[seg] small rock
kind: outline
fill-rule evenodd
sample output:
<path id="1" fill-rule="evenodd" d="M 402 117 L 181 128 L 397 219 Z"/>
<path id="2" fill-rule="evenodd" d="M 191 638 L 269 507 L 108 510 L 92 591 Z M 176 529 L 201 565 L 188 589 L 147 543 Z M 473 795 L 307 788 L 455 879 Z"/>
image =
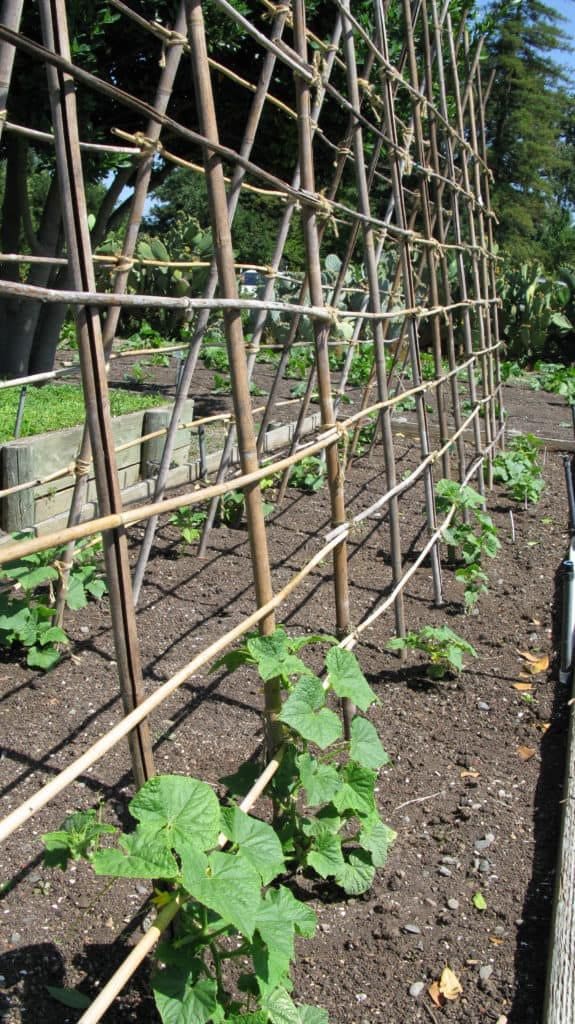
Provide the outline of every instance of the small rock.
<path id="1" fill-rule="evenodd" d="M 452 874 L 451 870 L 446 866 L 445 865 L 441 865 L 438 869 L 438 873 L 446 877 L 450 877 Z"/>
<path id="2" fill-rule="evenodd" d="M 80 632 L 85 635 L 88 635 L 90 632 L 90 628 L 87 626 L 81 626 L 80 628 Z"/>
<path id="3" fill-rule="evenodd" d="M 404 932 L 417 935 L 421 934 L 421 930 L 418 925 L 412 923 L 408 923 L 403 926 Z"/>
<path id="4" fill-rule="evenodd" d="M 355 997 L 358 1003 L 365 1002 L 367 999 L 367 994 L 363 993 L 357 993 Z"/>
<path id="5" fill-rule="evenodd" d="M 409 989 L 409 995 L 414 998 L 417 998 L 421 995 L 425 988 L 425 984 L 423 981 L 419 981 L 412 984 Z"/>
<path id="6" fill-rule="evenodd" d="M 451 898 L 447 900 L 447 907 L 451 910 L 455 911 L 459 909 L 459 902 L 456 898 Z"/>
<path id="7" fill-rule="evenodd" d="M 479 839 L 475 840 L 474 846 L 476 851 L 479 852 L 483 851 L 489 848 L 495 840 L 495 836 L 491 833 L 487 833 L 484 837 Z"/>
<path id="8" fill-rule="evenodd" d="M 490 710 L 490 706 L 487 702 L 483 701 L 478 701 L 477 706 L 478 709 L 484 711 L 488 711 Z"/>
<path id="9" fill-rule="evenodd" d="M 493 972 L 493 965 L 485 965 L 480 967 L 479 974 L 481 980 L 486 981 L 490 978 Z"/>
<path id="10" fill-rule="evenodd" d="M 491 865 L 489 860 L 485 858 L 480 858 L 478 865 L 478 871 L 482 873 L 488 873 L 491 869 Z"/>
<path id="11" fill-rule="evenodd" d="M 146 886 L 141 883 L 137 883 L 136 886 L 136 890 L 139 894 L 144 895 L 148 895 L 150 890 L 148 886 Z"/>
<path id="12" fill-rule="evenodd" d="M 441 861 L 444 864 L 448 864 L 453 865 L 457 864 L 457 858 L 453 856 L 446 855 L 442 856 Z"/>
<path id="13" fill-rule="evenodd" d="M 11 944 L 15 944 L 19 942 L 21 938 L 21 934 L 16 931 L 11 934 L 10 939 Z"/>

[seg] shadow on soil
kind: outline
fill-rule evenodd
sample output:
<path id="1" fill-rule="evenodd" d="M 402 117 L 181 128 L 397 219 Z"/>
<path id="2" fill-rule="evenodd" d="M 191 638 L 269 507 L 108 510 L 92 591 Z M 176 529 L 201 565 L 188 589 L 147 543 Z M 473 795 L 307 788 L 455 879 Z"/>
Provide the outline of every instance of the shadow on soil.
<path id="1" fill-rule="evenodd" d="M 552 666 L 555 691 L 549 726 L 541 741 L 541 768 L 535 797 L 533 871 L 518 929 L 517 957 L 515 967 L 515 992 L 508 1018 L 509 1024 L 538 1024 L 542 1021 L 547 965 L 550 952 L 550 933 L 555 875 L 557 863 L 561 816 L 561 801 L 565 772 L 569 720 L 567 704 L 570 696 L 569 687 L 558 683 L 559 660 Z M 555 575 L 555 590 L 553 604 L 553 650 L 559 650 L 561 627 L 561 573 L 559 568 Z M 537 950 L 537 957 L 522 955 L 521 950 Z"/>

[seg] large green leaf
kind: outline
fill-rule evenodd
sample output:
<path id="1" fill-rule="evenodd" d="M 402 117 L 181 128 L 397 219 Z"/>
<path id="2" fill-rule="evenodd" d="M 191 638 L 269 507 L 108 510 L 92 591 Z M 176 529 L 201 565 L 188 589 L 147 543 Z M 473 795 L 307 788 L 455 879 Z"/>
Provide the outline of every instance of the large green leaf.
<path id="1" fill-rule="evenodd" d="M 374 817 L 373 819 L 364 824 L 358 838 L 358 842 L 362 848 L 370 853 L 372 862 L 377 867 L 382 867 L 386 862 L 388 854 L 389 848 L 396 838 L 397 833 L 383 822 L 378 817 Z"/>
<path id="2" fill-rule="evenodd" d="M 326 659 L 326 665 L 329 675 L 329 681 L 335 693 L 342 698 L 347 697 L 364 712 L 377 698 L 362 672 L 356 657 L 352 652 L 335 646 L 328 653 Z"/>
<path id="3" fill-rule="evenodd" d="M 107 848 L 96 851 L 92 858 L 92 865 L 96 874 L 117 877 L 152 878 L 176 878 L 179 873 L 177 862 L 168 848 L 163 843 L 138 830 L 132 834 L 120 836 L 119 843 L 122 849 Z"/>
<path id="4" fill-rule="evenodd" d="M 320 809 L 311 819 L 304 819 L 302 830 L 306 836 L 314 836 L 318 835 L 324 831 L 328 831 L 335 835 L 340 830 L 342 823 L 342 818 L 337 812 L 333 804 L 329 804 Z"/>
<path id="5" fill-rule="evenodd" d="M 222 830 L 229 840 L 240 847 L 242 856 L 249 860 L 260 874 L 261 880 L 264 885 L 268 884 L 279 874 L 285 870 L 285 864 L 281 844 L 275 831 L 270 825 L 250 816 L 237 807 L 232 807 L 221 810 Z"/>
<path id="6" fill-rule="evenodd" d="M 329 1024 L 328 1011 L 320 1007 L 317 1007 L 305 1004 L 299 1004 L 298 1009 L 300 1016 L 301 1024 Z"/>
<path id="7" fill-rule="evenodd" d="M 262 679 L 266 681 L 276 677 L 281 677 L 286 683 L 291 675 L 304 673 L 308 671 L 303 661 L 291 653 L 289 637 L 282 627 L 278 627 L 271 636 L 259 636 L 248 639 L 246 646 L 257 664 L 259 673 Z"/>
<path id="8" fill-rule="evenodd" d="M 263 1008 L 267 1011 L 270 1021 L 274 1024 L 301 1024 L 301 1017 L 299 1011 L 288 992 L 282 987 L 278 987 L 266 995 L 262 1001 Z"/>
<path id="9" fill-rule="evenodd" d="M 317 806 L 329 802 L 339 787 L 340 779 L 337 768 L 333 765 L 323 764 L 306 752 L 296 759 L 300 775 L 301 782 L 306 792 L 308 806 Z"/>
<path id="10" fill-rule="evenodd" d="M 215 845 L 220 831 L 220 807 L 217 797 L 210 786 L 191 777 L 171 775 L 155 776 L 146 782 L 130 803 L 130 811 L 150 836 L 159 840 L 169 849 L 174 848 L 181 856 L 190 842 L 207 850 Z"/>
<path id="11" fill-rule="evenodd" d="M 370 816 L 375 810 L 374 789 L 376 777 L 376 773 L 350 761 L 342 771 L 342 785 L 332 799 L 333 804 L 339 812 L 352 811 L 364 816 Z"/>
<path id="12" fill-rule="evenodd" d="M 306 740 L 313 742 L 323 750 L 342 735 L 342 726 L 338 715 L 329 709 L 322 706 L 325 702 L 325 693 L 321 680 L 314 676 L 306 675 L 301 678 L 284 704 L 278 718 L 293 729 Z"/>
<path id="13" fill-rule="evenodd" d="M 41 669 L 47 671 L 56 665 L 61 660 L 61 653 L 55 648 L 51 647 L 41 648 L 34 645 L 29 648 L 26 659 L 28 666 Z"/>
<path id="14" fill-rule="evenodd" d="M 206 857 L 198 857 L 196 852 L 190 847 L 181 852 L 183 884 L 192 897 L 219 914 L 224 922 L 232 925 L 251 939 L 256 925 L 257 914 L 261 904 L 261 884 L 260 875 L 252 863 L 240 854 L 225 853 L 217 851 Z"/>
<path id="15" fill-rule="evenodd" d="M 314 935 L 316 924 L 316 916 L 312 909 L 295 898 L 289 889 L 281 886 L 277 889 L 268 890 L 257 912 L 256 928 L 266 948 L 258 948 L 254 961 L 261 988 L 274 987 L 289 970 L 290 963 L 294 956 L 294 937 L 296 933 L 309 938 Z"/>
<path id="16" fill-rule="evenodd" d="M 332 876 L 337 876 L 344 866 L 344 860 L 341 847 L 341 837 L 326 829 L 315 836 L 312 849 L 307 853 L 307 862 L 323 879 Z"/>
<path id="17" fill-rule="evenodd" d="M 80 577 L 72 576 L 69 580 L 66 595 L 66 605 L 72 610 L 79 610 L 85 607 L 88 603 L 86 591 L 83 581 Z"/>
<path id="18" fill-rule="evenodd" d="M 152 984 L 156 1005 L 163 1024 L 208 1024 L 217 1008 L 217 989 L 216 982 L 209 979 L 194 981 L 194 977 L 185 966 L 170 965 L 152 975 Z"/>
<path id="19" fill-rule="evenodd" d="M 369 853 L 363 850 L 355 850 L 350 854 L 343 867 L 335 877 L 336 882 L 341 886 L 348 895 L 360 895 L 371 887 L 375 874 L 375 868 L 372 863 Z"/>
<path id="20" fill-rule="evenodd" d="M 377 770 L 381 766 L 389 763 L 390 759 L 383 747 L 373 724 L 363 717 L 355 716 L 351 724 L 351 734 L 350 757 L 363 767 Z"/>

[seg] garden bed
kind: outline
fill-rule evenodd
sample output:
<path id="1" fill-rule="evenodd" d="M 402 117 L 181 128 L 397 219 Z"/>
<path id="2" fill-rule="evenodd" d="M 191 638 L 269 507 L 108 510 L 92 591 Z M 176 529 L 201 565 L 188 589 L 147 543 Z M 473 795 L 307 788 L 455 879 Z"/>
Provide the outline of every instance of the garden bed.
<path id="1" fill-rule="evenodd" d="M 297 998 L 328 1008 L 333 1024 L 368 1024 L 448 1020 L 476 1024 L 508 1018 L 509 1024 L 540 1024 L 567 729 L 567 689 L 556 682 L 558 568 L 567 548 L 567 509 L 561 454 L 549 451 L 544 466 L 547 489 L 538 505 L 521 510 L 496 487 L 488 502 L 503 545 L 499 557 L 489 564 L 490 589 L 474 615 L 462 615 L 462 588 L 445 569 L 445 607 L 434 609 L 429 567 L 422 568 L 407 587 L 406 614 L 409 628 L 446 622 L 478 650 L 457 683 L 430 683 L 417 656 L 404 665 L 385 648 L 394 628 L 391 611 L 365 632 L 356 653 L 382 704 L 370 713 L 393 763 L 382 770 L 378 793 L 383 818 L 398 834 L 389 858 L 369 894 L 354 899 L 302 875 L 288 881 L 319 913 L 317 937 L 300 943 L 295 972 Z M 4 844 L 0 851 L 2 936 L 0 1009 L 9 1024 L 42 1019 L 47 1024 L 76 1020 L 79 1012 L 63 1008 L 49 996 L 46 985 L 78 987 L 92 996 L 121 960 L 149 917 L 149 885 L 96 878 L 81 863 L 66 875 L 42 867 L 40 833 L 56 827 L 69 811 L 102 802 L 107 820 L 124 819 L 131 790 L 127 749 L 124 743 Z M 7 661 L 0 665 L 3 805 L 6 812 L 54 775 L 118 719 L 120 710 L 107 608 L 103 602 L 69 618 L 73 652 L 46 676 Z M 163 524 L 157 538 L 138 615 L 146 687 L 149 692 L 254 608 L 246 531 L 222 527 L 212 532 L 207 557 L 199 563 L 192 548 L 182 555 L 174 528 Z M 233 770 L 261 744 L 261 691 L 254 672 L 194 676 L 152 719 L 157 770 L 193 774 L 216 785 L 222 775 Z M 269 540 L 276 588 L 316 549 L 329 524 L 326 489 L 310 496 L 290 488 L 284 503 L 271 517 Z M 390 584 L 389 537 L 384 517 L 366 520 L 349 542 L 352 620 L 357 623 Z M 294 633 L 335 628 L 330 563 L 326 561 L 290 598 L 280 617 Z M 512 428 L 572 440 L 571 416 L 559 398 L 507 389 Z M 383 491 L 379 445 L 374 459 L 357 459 L 346 483 L 349 510 L 358 512 Z M 105 1018 L 109 1022 L 154 1020 L 155 1014 L 144 968 Z M 415 487 L 401 504 L 401 526 L 406 562 L 419 547 L 423 487 Z M 439 1009 L 426 990 L 447 964 L 457 973 L 463 992 Z M 550 656 L 550 669 L 529 677 L 520 651 Z M 411 440 L 398 441 L 398 475 L 418 461 Z M 132 530 L 134 558 L 142 528 Z M 477 892 L 484 896 L 485 910 L 473 905 Z"/>

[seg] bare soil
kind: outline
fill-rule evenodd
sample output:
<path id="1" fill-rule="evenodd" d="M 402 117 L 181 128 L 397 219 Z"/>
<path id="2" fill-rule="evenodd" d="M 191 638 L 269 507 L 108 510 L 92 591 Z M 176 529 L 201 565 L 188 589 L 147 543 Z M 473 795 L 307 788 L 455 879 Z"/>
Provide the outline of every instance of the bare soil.
<path id="1" fill-rule="evenodd" d="M 380 773 L 379 796 L 383 817 L 398 833 L 388 861 L 368 895 L 351 899 L 302 875 L 289 882 L 318 911 L 317 937 L 301 943 L 295 973 L 297 999 L 326 1007 L 334 1024 L 409 1024 L 446 1021 L 475 1024 L 505 1019 L 511 1024 L 539 1024 L 541 1018 L 567 734 L 567 688 L 557 683 L 560 565 L 569 543 L 562 453 L 545 452 L 546 490 L 539 505 L 521 509 L 495 487 L 488 507 L 499 529 L 503 550 L 489 566 L 490 588 L 475 615 L 463 615 L 461 590 L 449 568 L 443 574 L 445 605 L 434 607 L 430 567 L 421 568 L 408 587 L 405 606 L 409 628 L 446 622 L 475 646 L 477 653 L 456 683 L 430 683 L 417 656 L 403 664 L 385 649 L 395 625 L 392 611 L 376 621 L 355 651 L 382 703 L 371 713 L 393 762 Z M 149 919 L 149 885 L 97 879 L 81 863 L 65 875 L 42 866 L 40 834 L 57 826 L 69 811 L 103 802 L 107 819 L 125 821 L 132 788 L 126 744 L 119 746 L 1 847 L 0 1012 L 8 1024 L 74 1022 L 80 1014 L 53 1001 L 46 985 L 77 987 L 92 996 L 118 965 Z M 6 660 L 0 664 L 1 786 L 4 814 L 34 792 L 119 719 L 120 705 L 106 601 L 70 616 L 71 654 L 46 676 Z M 223 527 L 212 531 L 207 559 L 199 561 L 192 548 L 181 554 L 175 530 L 165 523 L 158 534 L 138 615 L 146 688 L 149 692 L 250 611 L 254 603 L 247 533 Z M 246 670 L 228 676 L 222 672 L 195 676 L 151 719 L 158 772 L 188 772 L 213 783 L 259 749 L 261 692 L 255 675 Z M 326 490 L 310 496 L 290 488 L 285 501 L 271 516 L 269 539 L 276 588 L 316 550 L 330 522 Z M 357 623 L 390 585 L 389 535 L 385 516 L 369 519 L 350 542 L 351 609 Z M 286 604 L 281 618 L 293 632 L 334 629 L 332 566 L 320 565 Z M 571 417 L 561 398 L 506 388 L 512 428 L 571 440 Z M 346 484 L 351 513 L 369 505 L 383 490 L 380 446 L 372 456 L 356 460 Z M 105 1017 L 110 1022 L 157 1020 L 144 968 Z M 401 529 L 406 562 L 421 546 L 423 490 L 416 487 L 402 503 Z M 459 998 L 438 1009 L 426 989 L 448 964 L 464 988 Z M 520 650 L 549 656 L 550 669 L 528 677 Z M 411 439 L 398 442 L 398 475 L 418 458 Z M 532 683 L 529 703 L 513 685 L 518 682 Z M 143 528 L 131 532 L 134 559 Z M 480 891 L 487 907 L 478 911 L 471 900 Z M 416 997 L 413 984 L 425 983 Z"/>

